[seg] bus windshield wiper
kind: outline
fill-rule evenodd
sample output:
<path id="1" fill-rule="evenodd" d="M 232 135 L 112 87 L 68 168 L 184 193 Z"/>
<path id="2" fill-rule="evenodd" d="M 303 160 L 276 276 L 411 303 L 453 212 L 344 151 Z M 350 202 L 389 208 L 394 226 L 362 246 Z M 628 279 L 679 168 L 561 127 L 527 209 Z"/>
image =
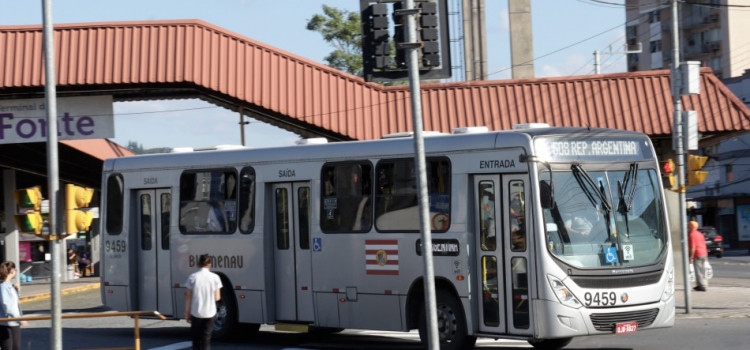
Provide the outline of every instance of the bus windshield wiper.
<path id="1" fill-rule="evenodd" d="M 598 188 L 595 182 L 586 171 L 577 163 L 571 164 L 571 169 L 576 179 L 586 195 L 595 207 L 598 207 L 593 194 L 596 194 L 602 206 L 607 212 L 611 212 L 612 208 L 603 191 Z"/>
<path id="2" fill-rule="evenodd" d="M 625 174 L 621 183 L 618 179 L 618 190 L 620 199 L 618 207 L 618 211 L 624 216 L 627 237 L 629 237 L 629 217 L 628 212 L 632 209 L 632 205 L 634 198 L 636 188 L 638 171 L 638 164 L 634 162 L 630 166 L 629 170 Z M 629 192 L 626 200 L 626 191 L 629 183 L 631 183 Z"/>
<path id="3" fill-rule="evenodd" d="M 620 200 L 619 206 L 620 206 L 619 210 L 624 213 L 628 212 L 632 209 L 632 205 L 634 198 L 636 189 L 638 172 L 638 164 L 634 162 L 630 166 L 629 170 L 625 174 L 621 184 L 618 180 L 618 189 Z M 626 191 L 628 187 L 628 184 L 631 184 L 629 192 L 626 197 Z"/>

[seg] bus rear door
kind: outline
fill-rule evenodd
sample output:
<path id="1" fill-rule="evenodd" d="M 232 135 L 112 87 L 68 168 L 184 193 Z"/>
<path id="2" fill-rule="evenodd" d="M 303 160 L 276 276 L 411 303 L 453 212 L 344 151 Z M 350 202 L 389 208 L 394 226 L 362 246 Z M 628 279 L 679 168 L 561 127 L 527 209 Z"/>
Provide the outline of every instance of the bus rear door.
<path id="1" fill-rule="evenodd" d="M 528 280 L 528 248 L 526 230 L 526 190 L 527 176 L 509 175 L 474 175 L 474 200 L 475 226 L 478 232 L 476 241 L 477 263 L 479 300 L 477 318 L 479 331 L 483 333 L 510 334 L 531 334 Z"/>
<path id="2" fill-rule="evenodd" d="M 273 222 L 274 234 L 274 244 L 276 312 L 276 320 L 283 321 L 297 321 L 310 322 L 314 321 L 312 285 L 312 274 L 310 244 L 310 184 L 306 182 L 296 182 L 292 183 L 279 183 L 272 186 L 274 218 Z"/>
<path id="3" fill-rule="evenodd" d="M 171 194 L 169 189 L 136 190 L 136 206 L 135 225 L 137 232 L 134 238 L 135 242 L 132 246 L 136 246 L 136 263 L 138 276 L 137 280 L 137 310 L 146 311 L 154 310 L 166 315 L 173 315 L 171 294 L 170 255 L 169 238 L 171 211 Z"/>

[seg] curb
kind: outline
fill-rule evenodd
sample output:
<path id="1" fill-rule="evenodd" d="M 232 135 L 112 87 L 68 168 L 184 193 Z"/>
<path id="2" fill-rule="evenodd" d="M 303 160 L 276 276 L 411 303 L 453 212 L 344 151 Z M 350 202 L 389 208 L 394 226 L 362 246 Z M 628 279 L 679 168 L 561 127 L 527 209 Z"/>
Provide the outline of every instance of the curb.
<path id="1" fill-rule="evenodd" d="M 77 287 L 66 288 L 61 291 L 61 295 L 63 295 L 90 290 L 100 288 L 101 283 L 94 283 L 90 284 Z M 30 296 L 24 297 L 19 298 L 19 303 L 23 303 L 37 301 L 47 299 L 51 297 L 51 291 L 46 293 L 42 293 Z"/>

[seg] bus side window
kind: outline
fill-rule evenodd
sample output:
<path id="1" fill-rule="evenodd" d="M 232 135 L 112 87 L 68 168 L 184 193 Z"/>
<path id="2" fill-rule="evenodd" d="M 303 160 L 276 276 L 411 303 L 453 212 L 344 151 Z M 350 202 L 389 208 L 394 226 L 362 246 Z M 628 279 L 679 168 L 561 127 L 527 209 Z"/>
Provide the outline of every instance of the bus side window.
<path id="1" fill-rule="evenodd" d="M 419 206 L 417 194 L 416 168 L 412 158 L 406 159 L 390 159 L 379 161 L 376 170 L 377 176 L 375 214 L 375 224 L 377 229 L 384 232 L 403 231 L 419 232 Z M 450 225 L 450 203 L 451 199 L 450 164 L 447 158 L 439 157 L 432 157 L 427 159 L 427 182 L 429 202 L 429 216 L 432 230 L 436 232 L 446 232 Z"/>
<path id="2" fill-rule="evenodd" d="M 515 252 L 522 252 L 526 250 L 525 203 L 524 192 L 525 194 L 523 181 L 519 180 L 511 180 L 509 184 L 508 194 L 510 203 L 508 217 L 511 233 L 511 250 Z"/>
<path id="3" fill-rule="evenodd" d="M 338 162 L 336 163 L 328 163 L 323 166 L 321 176 L 321 200 L 320 223 L 323 232 L 330 233 L 357 232 L 368 232 L 372 225 L 372 165 L 368 162 Z"/>
<path id="4" fill-rule="evenodd" d="M 234 169 L 220 170 L 192 171 L 183 173 L 180 180 L 180 202 L 179 225 L 181 233 L 234 233 L 237 225 L 236 174 Z"/>
<path id="5" fill-rule="evenodd" d="M 246 234 L 252 233 L 255 221 L 255 194 L 256 178 L 254 169 L 250 167 L 246 167 L 241 170 L 240 175 L 239 212 L 240 218 L 240 232 Z"/>
<path id="6" fill-rule="evenodd" d="M 118 174 L 114 174 L 109 176 L 107 180 L 106 217 L 106 225 L 107 233 L 111 235 L 117 235 L 122 232 L 123 224 L 123 218 L 124 184 L 122 175 Z"/>
<path id="7" fill-rule="evenodd" d="M 479 194 L 480 220 L 480 237 L 481 249 L 485 251 L 496 251 L 496 232 L 495 197 L 495 187 L 493 181 L 481 181 L 479 184 Z"/>

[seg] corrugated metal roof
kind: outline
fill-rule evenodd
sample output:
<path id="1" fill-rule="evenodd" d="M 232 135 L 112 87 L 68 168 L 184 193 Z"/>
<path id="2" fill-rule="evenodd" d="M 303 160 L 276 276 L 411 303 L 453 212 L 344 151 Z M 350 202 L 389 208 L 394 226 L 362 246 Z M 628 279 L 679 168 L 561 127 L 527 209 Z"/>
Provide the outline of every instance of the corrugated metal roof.
<path id="1" fill-rule="evenodd" d="M 85 86 L 89 92 L 97 85 L 109 90 L 136 86 L 146 89 L 150 86 L 190 85 L 204 93 L 216 95 L 223 101 L 231 100 L 277 119 L 275 124 L 324 129 L 348 139 L 374 139 L 386 134 L 411 130 L 410 94 L 407 87 L 384 87 L 239 35 L 199 20 L 172 20 L 164 21 L 65 24 L 55 25 L 55 53 L 58 85 L 67 88 Z M 642 72 L 553 78 L 472 82 L 423 85 L 424 129 L 447 132 L 456 127 L 486 126 L 493 130 L 509 129 L 514 123 L 545 122 L 553 126 L 583 126 L 617 128 L 643 132 L 655 136 L 671 134 L 673 105 L 669 88 L 669 71 Z M 0 94 L 16 89 L 40 88 L 43 83 L 42 46 L 41 26 L 0 26 Z M 701 95 L 683 97 L 684 108 L 699 111 L 699 131 L 705 134 L 750 130 L 750 111 L 707 69 L 702 69 Z"/>

